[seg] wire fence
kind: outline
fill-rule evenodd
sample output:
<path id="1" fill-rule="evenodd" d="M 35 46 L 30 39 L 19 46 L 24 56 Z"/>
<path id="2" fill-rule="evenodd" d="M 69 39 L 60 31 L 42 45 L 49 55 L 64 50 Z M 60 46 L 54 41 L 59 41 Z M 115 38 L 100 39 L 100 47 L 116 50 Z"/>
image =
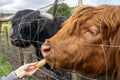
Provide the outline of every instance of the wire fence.
<path id="1" fill-rule="evenodd" d="M 11 52 L 19 52 L 20 55 L 22 50 L 23 51 L 22 55 L 23 54 L 28 52 L 28 54 L 33 54 L 28 57 L 31 57 L 29 62 L 32 62 L 37 61 L 37 56 L 35 54 L 34 48 L 33 46 L 31 47 L 27 50 L 18 48 L 14 47 L 16 48 L 12 48 L 15 46 L 10 45 L 8 33 L 7 31 L 8 31 L 6 27 L 5 26 L 4 33 L 3 31 L 5 38 L 6 44 L 5 48 L 3 45 L 5 44 L 1 45 L 2 46 L 1 49 L 4 53 L 6 49 L 9 50 L 14 50 Z M 97 47 L 101 47 L 104 54 L 104 59 L 106 60 L 104 60 L 106 64 L 106 71 L 105 80 L 108 80 L 107 77 L 108 76 L 107 71 L 108 64 L 106 58 L 106 53 L 104 48 L 106 47 L 113 48 L 120 48 L 120 45 L 105 45 L 104 42 L 103 35 L 102 35 L 103 33 L 101 25 L 102 25 L 102 18 L 104 15 L 104 9 L 101 16 L 101 21 L 99 25 L 100 25 L 100 30 L 102 43 L 101 45 L 99 44 L 81 43 L 70 43 L 68 44 L 74 45 L 84 45 Z M 52 72 L 44 67 L 41 69 L 39 69 L 39 70 L 36 74 L 31 77 L 31 79 L 36 80 L 43 80 L 46 78 L 44 77 L 49 78 L 50 78 L 51 76 L 52 80 L 66 80 L 66 78 L 63 78 L 66 76 L 60 77 L 62 76 L 57 75 L 53 72 Z M 20 22 L 24 22 L 17 25 L 18 27 L 19 25 L 18 30 L 19 33 L 17 34 L 21 36 L 21 38 L 19 40 L 28 42 L 30 45 L 32 41 L 33 42 L 38 43 L 38 45 L 40 48 L 39 44 L 43 44 L 44 42 L 35 41 L 30 38 L 30 40 L 27 40 L 23 39 L 21 33 L 20 34 L 21 29 L 21 25 L 26 24 L 28 24 L 30 26 L 33 21 L 38 21 L 38 26 L 40 26 L 39 24 L 39 20 L 41 19 L 36 19 L 38 20 L 34 20 L 30 22 L 25 22 L 22 21 Z M 63 69 L 66 71 L 72 73 L 72 78 L 73 76 L 72 80 L 81 80 L 79 79 L 83 80 L 80 78 L 83 78 L 87 80 L 96 80 L 98 79 L 93 79 L 82 75 L 73 70 L 71 70 Z M 23 16 L 19 18 L 15 19 L 15 21 L 19 19 L 24 20 L 30 15 L 36 12 L 37 11 L 53 5 L 54 4 L 49 4 L 51 5 L 48 5 L 44 7 L 40 8 L 34 12 L 31 13 Z M 11 55 L 14 56 L 18 58 L 19 55 L 17 56 L 13 54 Z M 54 46 L 64 45 L 66 44 L 59 44 L 60 45 L 56 45 Z M 43 26 L 47 24 L 43 23 L 42 26 L 43 24 Z M 33 51 L 31 53 L 31 48 L 32 48 Z M 31 31 L 32 31 L 30 27 L 29 29 Z M 37 32 L 33 35 L 35 36 Z M 21 63 L 25 63 L 23 62 L 18 62 Z M 43 75 L 38 75 L 38 74 L 42 74 Z M 23 45 L 25 46 L 24 42 Z M 19 59 L 22 58 L 21 56 Z M 105 0 L 105 4 L 106 2 L 106 0 Z M 106 7 L 103 8 L 106 9 Z M 65 43 L 67 44 L 69 43 Z M 31 36 L 31 33 L 30 34 Z M 25 58 L 25 55 L 24 56 Z"/>
<path id="2" fill-rule="evenodd" d="M 2 52 L 5 56 L 10 62 L 13 66 L 12 65 L 13 69 L 13 70 L 17 68 L 22 64 L 25 64 L 31 62 L 37 61 L 37 55 L 36 57 L 35 52 L 33 46 L 32 48 L 30 47 L 26 49 L 26 46 L 25 49 L 17 47 L 16 47 L 12 45 L 11 44 L 9 40 L 10 39 L 9 37 L 11 36 L 8 36 L 8 31 L 6 26 L 5 29 L 1 34 L 1 35 L 3 34 L 5 35 L 1 36 L 1 39 L 3 39 L 4 37 L 5 41 L 6 44 L 4 44 L 4 40 L 0 42 L 3 43 L 2 45 L 1 43 L 1 50 Z M 59 80 L 64 79 L 64 75 L 61 79 L 61 76 L 56 75 L 55 73 L 50 70 L 47 69 L 43 67 L 44 68 L 40 69 L 37 73 L 36 71 L 36 74 L 32 76 L 33 77 L 26 79 L 29 80 L 27 79 L 32 80 L 30 79 L 37 80 L 51 80 L 49 79 L 54 80 Z M 19 18 L 14 19 L 14 21 L 16 21 L 20 19 L 23 20 L 25 20 L 27 16 L 28 16 L 35 13 L 37 11 L 53 5 L 54 4 L 49 4 L 51 5 L 48 5 L 44 7 L 40 8 L 37 10 L 21 17 Z M 31 42 L 35 42 L 37 43 L 39 44 L 37 45 L 42 44 L 44 43 L 42 42 L 31 40 L 25 40 L 23 39 L 21 34 L 20 33 L 17 34 L 21 35 L 21 39 L 22 41 L 26 41 L 30 43 L 31 45 Z M 34 21 L 30 21 L 32 22 L 27 22 L 18 24 L 17 26 L 19 26 L 18 31 L 19 32 L 21 31 L 21 25 L 23 24 L 27 24 L 31 25 L 29 24 Z M 6 50 L 12 50 L 9 52 L 13 54 L 10 55 L 5 54 L 6 52 Z M 37 21 L 39 21 L 38 19 Z M 21 22 L 23 22 L 22 20 Z"/>

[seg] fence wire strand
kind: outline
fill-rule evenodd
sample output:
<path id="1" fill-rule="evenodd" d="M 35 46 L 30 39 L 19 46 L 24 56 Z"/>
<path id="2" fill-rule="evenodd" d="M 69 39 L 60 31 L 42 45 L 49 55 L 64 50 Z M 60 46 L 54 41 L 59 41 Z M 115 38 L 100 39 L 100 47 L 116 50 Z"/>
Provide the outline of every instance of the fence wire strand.
<path id="1" fill-rule="evenodd" d="M 76 45 L 74 44 L 83 45 L 92 46 L 97 47 L 101 47 L 103 52 L 104 60 L 106 64 L 106 71 L 105 80 L 109 80 L 107 79 L 108 73 L 107 74 L 108 70 L 108 68 L 107 70 L 108 64 L 106 58 L 106 56 L 105 47 L 112 48 L 120 48 L 120 45 L 108 45 L 104 44 L 103 34 L 102 36 L 103 33 L 102 28 L 101 24 L 102 26 L 102 20 L 104 16 L 105 12 L 104 14 L 104 10 L 107 8 L 105 6 L 104 9 L 102 12 L 101 16 L 100 29 L 102 44 L 103 45 L 97 44 L 83 43 L 71 43 L 69 44 Z M 29 28 L 30 32 L 29 36 L 30 34 L 30 40 L 27 40 L 23 39 L 23 38 L 20 32 L 21 30 L 21 25 L 26 24 L 28 24 L 30 28 L 31 25 L 29 24 L 34 21 L 36 20 L 34 20 L 30 22 L 23 22 L 28 16 L 36 12 L 37 11 L 38 11 L 45 8 L 53 5 L 54 4 L 50 4 L 48 5 L 38 9 L 35 11 L 29 14 L 23 16 L 14 20 L 15 21 L 19 19 L 21 19 L 21 23 L 19 24 L 17 25 L 19 25 L 18 30 L 18 34 L 16 35 L 19 35 L 21 39 L 19 39 L 19 40 L 27 42 L 31 44 L 31 42 L 34 42 L 38 44 L 39 47 L 39 44 L 43 44 L 43 42 L 39 42 L 39 40 L 38 41 L 34 41 L 34 37 L 39 33 L 39 27 L 38 27 L 37 31 L 34 35 L 33 39 L 32 41 L 31 34 L 32 36 L 31 32 L 32 30 L 33 29 Z M 85 78 L 89 80 L 96 80 L 98 79 L 93 79 L 82 75 L 82 74 L 75 72 L 77 71 L 72 70 L 64 69 L 66 71 L 78 74 L 80 76 Z M 44 71 L 40 69 L 38 70 L 49 76 L 55 79 L 56 80 L 60 80 L 55 77 Z M 46 25 L 45 23 L 42 23 L 42 27 Z M 32 76 L 33 78 L 37 80 L 38 79 L 34 76 Z M 38 26 L 40 26 L 39 24 L 39 20 L 41 19 L 37 19 L 38 21 Z M 74 65 L 75 69 L 76 67 L 76 62 Z M 60 2 L 65 0 L 59 0 L 61 1 L 57 1 Z M 105 0 L 105 5 L 107 1 L 108 0 Z M 25 45 L 23 42 L 24 47 L 25 49 Z M 38 40 L 39 38 L 39 36 L 37 36 Z M 64 44 L 60 44 L 58 45 L 62 45 Z"/>

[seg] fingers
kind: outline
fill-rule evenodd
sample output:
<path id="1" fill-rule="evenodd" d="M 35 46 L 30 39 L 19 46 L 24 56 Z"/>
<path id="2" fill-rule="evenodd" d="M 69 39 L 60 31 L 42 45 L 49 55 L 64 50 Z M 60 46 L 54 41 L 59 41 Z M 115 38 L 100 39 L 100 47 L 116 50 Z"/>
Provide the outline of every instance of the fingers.
<path id="1" fill-rule="evenodd" d="M 40 68 L 36 68 L 31 70 L 27 72 L 26 71 L 26 76 L 31 76 Z"/>
<path id="2" fill-rule="evenodd" d="M 15 70 L 15 72 L 17 75 L 21 75 L 22 73 L 22 76 L 20 76 L 21 78 L 26 76 L 27 77 L 28 77 L 34 74 L 39 68 L 36 67 L 37 62 L 33 63 L 29 63 L 22 66 Z"/>
<path id="3" fill-rule="evenodd" d="M 35 68 L 35 65 L 38 63 L 37 62 L 33 63 L 29 63 L 24 65 L 18 68 L 21 70 L 26 70 L 30 68 Z"/>

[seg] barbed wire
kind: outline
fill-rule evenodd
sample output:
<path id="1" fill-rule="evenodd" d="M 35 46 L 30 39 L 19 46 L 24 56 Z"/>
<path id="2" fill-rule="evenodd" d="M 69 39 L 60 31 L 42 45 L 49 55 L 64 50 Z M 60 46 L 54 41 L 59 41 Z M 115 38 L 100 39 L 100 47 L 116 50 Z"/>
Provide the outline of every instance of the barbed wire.
<path id="1" fill-rule="evenodd" d="M 77 45 L 75 44 L 80 45 L 84 45 L 97 47 L 95 46 L 100 47 L 102 47 L 102 51 L 103 49 L 104 51 L 103 50 L 104 56 L 105 58 L 103 59 L 106 59 L 105 52 L 104 47 L 113 47 L 120 48 L 120 46 L 115 45 L 117 46 L 111 45 L 106 45 L 102 43 L 103 44 L 96 44 L 84 43 L 76 43 L 72 42 L 74 43 L 69 43 L 71 45 Z M 37 43 L 39 44 L 37 45 L 42 44 L 44 43 L 42 42 L 31 40 L 20 39 L 21 41 L 25 41 L 31 43 L 31 42 L 35 42 Z M 68 43 L 63 43 L 65 44 L 56 44 L 52 46 L 56 46 L 68 44 Z M 86 78 L 91 80 L 92 79 L 84 76 L 80 76 Z M 102 34 L 102 30 L 101 28 L 101 32 Z M 70 71 L 68 70 L 66 69 L 66 71 Z M 100 25 L 101 27 L 101 22 Z M 81 75 L 80 73 L 79 75 Z M 106 61 L 106 63 L 107 63 L 107 62 Z M 45 73 L 46 73 L 46 72 L 45 71 Z M 107 74 L 106 73 L 106 75 L 107 75 Z"/>
<path id="2" fill-rule="evenodd" d="M 69 44 L 73 45 L 77 45 L 75 44 L 80 45 L 84 45 L 97 47 L 101 47 L 103 52 L 104 57 L 106 65 L 106 76 L 105 80 L 107 80 L 108 72 L 107 74 L 108 68 L 107 70 L 108 64 L 106 58 L 106 53 L 104 48 L 106 47 L 113 48 L 120 48 L 120 45 L 108 45 L 104 44 L 103 33 L 102 28 L 101 24 L 102 26 L 102 19 L 104 15 L 104 9 L 101 15 L 100 29 L 101 36 L 102 44 L 98 44 L 84 43 L 70 43 Z M 26 22 L 18 24 L 19 26 L 18 30 L 21 37 L 21 40 L 19 37 L 19 40 L 25 41 L 30 43 L 31 45 L 31 42 L 34 42 L 39 44 L 37 45 L 41 44 L 45 43 L 43 42 L 31 40 L 31 37 L 30 40 L 27 40 L 23 39 L 21 34 L 20 33 L 21 27 L 19 27 L 23 24 L 28 23 L 30 27 L 30 23 L 34 21 L 36 21 L 34 20 L 30 22 Z M 92 79 L 93 80 L 97 80 L 95 79 L 94 79 L 84 76 L 79 73 L 75 72 L 77 71 L 71 70 L 71 71 L 67 69 L 63 69 L 66 71 L 68 71 L 79 74 L 79 76 L 83 77 L 90 80 Z M 59 80 L 48 73 L 43 71 L 44 70 L 39 70 L 46 74 L 57 80 Z M 40 10 L 49 6 L 53 5 L 54 4 L 49 4 L 51 5 L 48 5 L 44 7 L 37 9 Z M 68 43 L 64 43 L 64 44 L 57 44 L 53 45 L 56 46 L 63 45 Z M 24 16 L 21 17 L 24 17 L 29 16 L 31 14 L 35 12 L 35 11 L 31 13 Z M 25 48 L 25 44 L 23 42 L 23 44 Z M 36 20 L 40 20 L 41 19 L 36 19 Z M 106 4 L 106 0 L 105 0 L 105 4 Z M 106 9 L 106 8 L 107 7 L 103 8 Z M 31 27 L 30 30 L 31 32 Z M 18 17 L 17 19 L 19 19 Z M 44 24 L 45 26 L 45 23 Z M 31 33 L 30 34 L 31 36 Z"/>

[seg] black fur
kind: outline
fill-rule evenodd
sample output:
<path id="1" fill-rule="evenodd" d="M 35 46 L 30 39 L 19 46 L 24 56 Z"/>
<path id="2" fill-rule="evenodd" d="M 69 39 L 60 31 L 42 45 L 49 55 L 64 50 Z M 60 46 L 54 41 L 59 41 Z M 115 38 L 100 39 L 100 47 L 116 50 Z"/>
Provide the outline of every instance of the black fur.
<path id="1" fill-rule="evenodd" d="M 13 31 L 11 35 L 11 43 L 16 46 L 24 48 L 24 47 L 28 47 L 32 44 L 35 48 L 39 48 L 39 50 L 42 44 L 45 40 L 45 39 L 49 38 L 55 34 L 61 27 L 61 25 L 64 21 L 65 19 L 61 17 L 58 18 L 57 21 L 54 21 L 44 17 L 40 17 L 38 16 L 39 12 L 38 11 L 34 12 L 33 10 L 22 10 L 24 11 L 20 11 L 16 13 L 16 15 L 12 21 L 12 27 Z M 42 55 L 38 53 L 38 49 L 37 51 L 37 55 L 39 58 L 43 58 L 43 56 Z"/>

